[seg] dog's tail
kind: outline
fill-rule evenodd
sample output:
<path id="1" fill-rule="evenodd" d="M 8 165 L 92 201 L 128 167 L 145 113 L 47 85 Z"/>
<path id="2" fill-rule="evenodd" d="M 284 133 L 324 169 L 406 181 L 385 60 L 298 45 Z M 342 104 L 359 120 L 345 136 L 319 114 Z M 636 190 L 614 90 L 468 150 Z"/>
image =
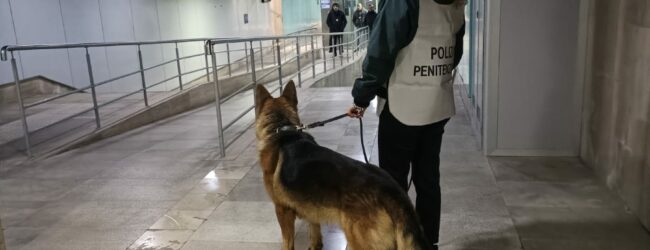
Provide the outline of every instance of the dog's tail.
<path id="1" fill-rule="evenodd" d="M 398 250 L 428 250 L 433 249 L 433 245 L 428 242 L 416 214 L 411 210 L 406 209 L 403 213 L 404 218 L 402 219 L 400 224 L 397 224 L 395 228 L 396 230 L 395 237 L 396 235 L 396 244 Z"/>

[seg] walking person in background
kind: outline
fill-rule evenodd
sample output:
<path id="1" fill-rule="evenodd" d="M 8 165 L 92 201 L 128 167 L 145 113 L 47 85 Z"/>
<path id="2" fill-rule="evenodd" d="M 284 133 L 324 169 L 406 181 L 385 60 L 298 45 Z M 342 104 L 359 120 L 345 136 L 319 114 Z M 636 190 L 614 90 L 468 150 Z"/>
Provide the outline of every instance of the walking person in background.
<path id="1" fill-rule="evenodd" d="M 329 28 L 330 33 L 334 33 L 343 32 L 347 24 L 346 16 L 344 12 L 340 10 L 340 7 L 338 3 L 333 3 L 327 18 L 326 22 Z M 343 35 L 337 34 L 339 35 L 330 35 L 329 41 L 330 47 L 330 54 L 333 50 L 335 57 L 339 53 L 343 54 L 343 48 L 341 44 Z"/>
<path id="2" fill-rule="evenodd" d="M 363 76 L 355 81 L 352 93 L 354 104 L 348 111 L 350 117 L 361 117 L 373 98 L 378 97 L 377 111 L 379 115 L 378 142 L 379 166 L 388 172 L 404 190 L 408 191 L 408 174 L 411 169 L 413 184 L 417 193 L 416 202 L 416 210 L 425 233 L 430 243 L 437 249 L 441 214 L 440 165 L 440 151 L 445 125 L 455 113 L 453 82 L 453 71 L 460 61 L 463 51 L 463 37 L 465 33 L 464 8 L 467 0 L 383 0 L 371 36 L 366 57 L 363 64 Z"/>
<path id="3" fill-rule="evenodd" d="M 363 5 L 362 3 L 358 3 L 355 11 L 353 15 L 353 23 L 355 27 L 357 30 L 362 28 L 366 26 L 365 19 L 366 15 L 366 11 L 364 10 Z M 354 51 L 357 51 L 361 42 L 361 37 L 360 32 L 362 31 L 357 31 L 356 33 L 355 31 L 356 42 L 356 47 Z"/>
<path id="4" fill-rule="evenodd" d="M 369 5 L 368 3 L 368 10 L 365 16 L 364 21 L 365 25 L 369 27 L 369 31 L 372 31 L 375 19 L 376 19 L 377 15 L 374 4 L 370 3 Z"/>

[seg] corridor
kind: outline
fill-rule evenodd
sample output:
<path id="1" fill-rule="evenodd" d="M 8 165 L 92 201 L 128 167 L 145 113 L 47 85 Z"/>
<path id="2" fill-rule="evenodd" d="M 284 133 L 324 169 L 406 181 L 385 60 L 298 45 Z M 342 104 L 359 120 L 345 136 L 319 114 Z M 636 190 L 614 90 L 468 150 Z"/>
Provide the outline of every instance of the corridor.
<path id="1" fill-rule="evenodd" d="M 81 148 L 50 159 L 4 170 L 0 178 L 0 208 L 8 250 L 60 249 L 280 249 L 281 238 L 273 207 L 264 189 L 257 160 L 254 135 L 251 129 L 228 150 L 226 159 L 219 159 L 216 140 L 214 106 L 207 106 L 110 139 Z M 462 102 L 457 102 L 459 112 L 448 125 L 443 142 L 441 174 L 443 195 L 441 249 L 492 249 L 496 250 L 533 249 L 570 249 L 574 250 L 613 249 L 645 250 L 650 244 L 650 236 L 636 219 L 627 213 L 621 201 L 597 181 L 590 171 L 574 158 L 521 158 L 505 157 L 487 158 L 483 156 L 473 135 Z M 301 118 L 304 123 L 324 119 L 340 114 L 349 103 L 349 87 L 305 88 L 299 90 Z M 320 144 L 357 159 L 363 158 L 358 135 L 357 120 L 345 119 L 311 131 Z M 364 133 L 371 160 L 376 163 L 376 117 L 370 109 L 364 120 Z M 323 228 L 326 249 L 345 249 L 345 238 L 335 226 Z M 307 249 L 308 239 L 307 227 L 300 220 L 297 224 L 297 249 Z"/>

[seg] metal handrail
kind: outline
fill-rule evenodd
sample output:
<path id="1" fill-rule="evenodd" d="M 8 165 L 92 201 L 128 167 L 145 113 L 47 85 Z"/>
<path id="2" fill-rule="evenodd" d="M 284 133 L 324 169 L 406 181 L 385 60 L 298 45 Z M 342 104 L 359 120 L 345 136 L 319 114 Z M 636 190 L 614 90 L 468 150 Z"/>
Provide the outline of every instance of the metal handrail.
<path id="1" fill-rule="evenodd" d="M 178 43 L 197 42 L 203 42 L 207 40 L 212 40 L 219 39 L 221 38 L 195 38 L 191 39 L 182 39 L 170 40 L 154 41 L 132 42 L 113 42 L 91 43 L 80 43 L 58 44 L 27 45 L 10 45 L 4 46 L 0 49 L 0 53 L 2 56 L 2 62 L 7 60 L 6 56 L 7 52 L 17 51 L 34 50 L 57 49 L 83 48 L 102 47 L 129 46 L 147 45 L 170 44 Z"/>
<path id="2" fill-rule="evenodd" d="M 206 50 L 202 53 L 184 56 L 179 55 L 178 43 L 200 43 L 204 45 L 210 40 L 216 41 L 222 39 L 229 40 L 242 38 L 238 37 L 230 38 L 200 38 L 134 42 L 113 42 L 91 43 L 49 44 L 25 45 L 8 45 L 0 48 L 0 60 L 5 61 L 11 56 L 11 64 L 17 92 L 17 97 L 21 114 L 26 151 L 28 155 L 32 157 L 29 129 L 25 110 L 40 105 L 71 95 L 84 92 L 88 90 L 92 90 L 93 107 L 71 115 L 38 129 L 44 129 L 73 118 L 87 112 L 94 110 L 97 128 L 101 127 L 99 112 L 100 108 L 141 92 L 143 93 L 145 106 L 149 106 L 147 94 L 147 90 L 178 78 L 179 86 L 173 89 L 182 91 L 184 82 L 182 77 L 205 70 L 208 81 L 210 83 L 210 74 L 216 74 L 217 70 L 225 68 L 218 65 L 210 66 L 208 62 L 208 51 Z M 87 69 L 90 85 L 28 104 L 24 104 L 16 59 L 13 52 L 22 51 L 68 49 L 76 49 L 85 49 Z M 139 64 L 139 70 L 98 82 L 94 82 L 94 76 L 89 48 L 102 47 L 114 47 L 116 46 L 137 46 Z M 96 92 L 97 87 L 128 77 L 141 74 L 141 88 L 104 102 L 98 103 Z M 146 45 L 161 45 L 164 44 L 175 44 L 176 59 L 167 60 L 145 68 L 143 62 L 141 46 Z M 178 72 L 173 76 L 152 84 L 147 84 L 145 71 L 164 66 L 176 62 Z M 187 71 L 181 70 L 180 62 L 188 59 L 200 57 L 205 56 L 205 66 Z M 218 53 L 228 53 L 228 74 L 233 75 L 230 71 L 230 52 L 248 51 L 246 49 L 230 50 L 227 45 L 227 50 Z M 263 46 L 260 41 L 260 48 L 254 49 L 251 45 L 251 51 L 264 52 L 270 46 Z M 290 34 L 298 34 L 315 30 L 313 26 Z M 248 69 L 248 55 L 246 64 Z"/>
<path id="3" fill-rule="evenodd" d="M 242 39 L 238 38 L 232 39 L 214 39 L 206 41 L 206 49 L 212 58 L 213 66 L 213 73 L 215 76 L 214 86 L 216 94 L 216 98 L 215 102 L 217 118 L 217 123 L 220 153 L 223 158 L 225 155 L 225 148 L 229 147 L 235 140 L 244 135 L 244 132 L 240 132 L 227 143 L 224 138 L 224 131 L 231 128 L 237 122 L 244 117 L 250 112 L 255 109 L 255 104 L 245 109 L 227 124 L 223 125 L 223 120 L 221 106 L 234 97 L 242 93 L 259 84 L 259 80 L 269 75 L 273 70 L 266 73 L 261 77 L 256 77 L 256 50 L 253 42 L 260 42 L 260 48 L 263 41 L 272 41 L 271 49 L 276 45 L 274 59 L 277 63 L 279 87 L 273 91 L 282 90 L 282 80 L 283 76 L 282 71 L 283 64 L 290 63 L 295 61 L 297 64 L 298 87 L 302 87 L 302 73 L 304 70 L 301 63 L 301 57 L 306 54 L 311 53 L 312 78 L 316 77 L 316 61 L 315 56 L 316 50 L 323 52 L 323 60 L 324 71 L 327 72 L 327 57 L 325 52 L 326 48 L 331 48 L 346 47 L 348 63 L 350 60 L 349 52 L 350 45 L 358 47 L 352 53 L 353 58 L 360 47 L 366 46 L 369 38 L 369 29 L 366 27 L 349 32 L 327 33 L 293 34 L 282 36 L 263 36 L 251 37 Z M 216 56 L 218 52 L 214 51 L 214 46 L 220 44 L 227 44 L 240 43 L 244 43 L 251 51 L 246 55 L 250 57 L 252 68 L 252 82 L 244 85 L 229 95 L 224 97 L 220 97 L 219 86 L 219 80 L 216 73 L 216 67 L 217 63 Z M 314 37 L 333 35 L 354 35 L 356 39 L 348 39 L 344 42 L 329 46 L 320 45 L 320 48 L 316 48 L 314 42 Z M 287 59 L 286 51 L 287 46 L 296 49 L 290 53 L 296 53 Z M 285 50 L 285 54 L 284 63 L 280 51 L 280 43 L 282 43 Z M 310 49 L 301 53 L 301 47 L 308 45 Z M 306 38 L 310 38 L 310 42 L 301 45 L 301 39 L 305 42 Z M 358 42 L 361 37 L 364 37 L 364 42 Z M 343 54 L 341 54 L 341 66 L 343 63 Z M 263 54 L 259 58 L 263 60 Z M 264 62 L 260 63 L 264 68 Z M 252 124 L 246 127 L 247 130 Z M 264 51 L 260 49 L 260 54 Z M 335 60 L 334 56 L 331 60 Z"/>
<path id="4" fill-rule="evenodd" d="M 219 38 L 213 38 L 206 37 L 202 38 L 179 39 L 167 40 L 150 41 L 132 42 L 111 42 L 89 43 L 77 43 L 55 44 L 22 45 L 7 45 L 0 48 L 0 60 L 4 61 L 8 60 L 7 52 L 17 51 L 34 50 L 57 49 L 83 48 L 102 47 L 129 46 L 148 45 L 169 44 L 193 42 L 204 42 L 209 40 L 232 39 L 242 38 L 241 37 Z M 311 27 L 287 34 L 289 35 L 317 29 L 315 26 L 311 26 Z"/>
<path id="5" fill-rule="evenodd" d="M 363 28 L 354 31 L 346 32 L 319 33 L 311 33 L 307 35 L 297 35 L 275 36 L 260 36 L 244 38 L 234 38 L 212 39 L 208 39 L 208 42 L 212 45 L 227 43 L 255 42 L 259 41 L 263 41 L 281 39 L 303 38 L 307 38 L 313 36 L 321 36 L 342 35 L 346 35 L 353 34 L 359 30 L 362 30 Z"/>

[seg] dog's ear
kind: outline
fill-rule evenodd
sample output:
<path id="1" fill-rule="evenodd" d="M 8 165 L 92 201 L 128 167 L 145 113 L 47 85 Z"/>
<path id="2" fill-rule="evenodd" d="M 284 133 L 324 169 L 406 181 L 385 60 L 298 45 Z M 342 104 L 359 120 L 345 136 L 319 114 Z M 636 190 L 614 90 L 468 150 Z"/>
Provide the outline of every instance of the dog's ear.
<path id="1" fill-rule="evenodd" d="M 262 109 L 263 105 L 268 99 L 272 98 L 271 94 L 268 91 L 264 86 L 263 84 L 258 84 L 256 88 L 255 103 L 256 109 L 256 113 L 259 114 L 259 113 Z"/>
<path id="2" fill-rule="evenodd" d="M 294 83 L 292 79 L 285 87 L 283 91 L 282 96 L 283 97 L 295 108 L 297 108 L 298 102 L 298 101 L 295 84 Z"/>

